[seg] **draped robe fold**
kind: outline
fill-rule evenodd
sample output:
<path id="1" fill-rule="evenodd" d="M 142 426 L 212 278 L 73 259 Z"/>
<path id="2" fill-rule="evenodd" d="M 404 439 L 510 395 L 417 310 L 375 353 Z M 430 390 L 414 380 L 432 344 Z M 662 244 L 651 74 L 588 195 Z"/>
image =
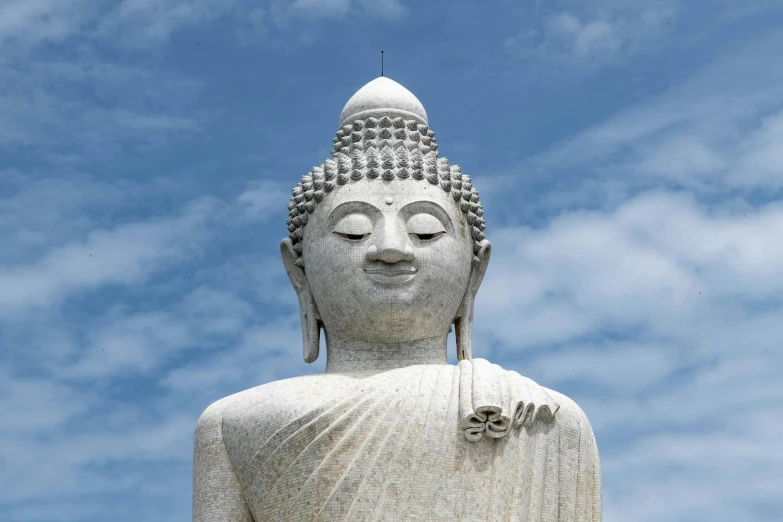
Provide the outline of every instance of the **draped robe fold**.
<path id="1" fill-rule="evenodd" d="M 599 461 L 594 435 L 586 416 L 573 401 L 513 372 L 514 379 L 524 379 L 523 388 L 551 397 L 557 403 L 556 414 L 547 422 L 540 419 L 509 431 L 502 437 L 468 441 L 460 421 L 460 367 L 448 365 L 421 365 L 397 369 L 368 376 L 333 374 L 315 375 L 273 382 L 223 399 L 206 411 L 219 419 L 219 434 L 243 500 L 254 521 L 430 520 L 459 521 L 597 522 L 601 520 L 601 483 Z"/>

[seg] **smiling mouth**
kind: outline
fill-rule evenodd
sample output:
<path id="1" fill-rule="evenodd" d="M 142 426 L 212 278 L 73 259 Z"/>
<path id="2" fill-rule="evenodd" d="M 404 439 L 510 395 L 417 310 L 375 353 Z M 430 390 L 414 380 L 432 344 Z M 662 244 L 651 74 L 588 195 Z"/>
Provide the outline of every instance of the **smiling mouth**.
<path id="1" fill-rule="evenodd" d="M 400 267 L 388 266 L 386 267 L 381 267 L 365 268 L 365 273 L 372 279 L 381 283 L 392 283 L 390 284 L 403 283 L 411 280 L 417 275 L 417 269 L 411 266 L 407 267 Z"/>

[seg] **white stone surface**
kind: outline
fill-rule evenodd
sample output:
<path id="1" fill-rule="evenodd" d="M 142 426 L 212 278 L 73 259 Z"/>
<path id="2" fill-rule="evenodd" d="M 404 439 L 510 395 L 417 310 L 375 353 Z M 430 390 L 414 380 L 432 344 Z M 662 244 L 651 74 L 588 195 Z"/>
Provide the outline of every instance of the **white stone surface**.
<path id="1" fill-rule="evenodd" d="M 480 358 L 473 358 L 470 340 L 474 300 L 490 258 L 491 247 L 483 235 L 483 211 L 470 178 L 439 155 L 421 103 L 401 85 L 381 77 L 361 89 L 344 108 L 332 157 L 301 180 L 289 205 L 289 236 L 281 244 L 282 259 L 299 299 L 305 361 L 316 360 L 321 329 L 326 334 L 327 373 L 269 383 L 220 400 L 208 408 L 200 418 L 195 435 L 193 520 L 201 522 L 376 520 L 601 521 L 601 473 L 595 439 L 586 415 L 568 398 Z M 456 328 L 459 366 L 447 364 L 447 336 L 453 324 Z"/>
<path id="2" fill-rule="evenodd" d="M 379 77 L 365 85 L 350 98 L 341 113 L 339 126 L 341 127 L 347 123 L 351 123 L 356 120 L 363 120 L 369 117 L 380 117 L 385 115 L 393 118 L 398 117 L 415 120 L 419 123 L 428 124 L 427 114 L 422 104 L 413 94 L 400 84 L 386 77 Z"/>

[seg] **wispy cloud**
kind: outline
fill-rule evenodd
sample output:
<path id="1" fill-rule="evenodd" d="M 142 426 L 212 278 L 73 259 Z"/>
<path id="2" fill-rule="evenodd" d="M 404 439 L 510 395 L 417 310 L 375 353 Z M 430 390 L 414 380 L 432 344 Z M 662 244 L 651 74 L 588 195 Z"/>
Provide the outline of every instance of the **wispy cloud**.
<path id="1" fill-rule="evenodd" d="M 351 0 L 295 0 L 290 7 L 289 13 L 302 15 L 315 18 L 324 17 L 339 17 L 344 16 L 350 11 L 351 5 Z"/>
<path id="2" fill-rule="evenodd" d="M 166 41 L 174 32 L 182 28 L 213 20 L 232 11 L 235 5 L 234 0 L 199 0 L 188 2 L 180 0 L 125 0 L 119 3 L 114 3 L 103 0 L 81 0 L 69 3 L 53 0 L 11 0 L 4 2 L 0 19 L 0 36 L 4 41 L 32 45 L 48 42 L 59 42 L 78 35 L 104 39 L 115 44 L 120 43 L 125 46 L 145 47 Z"/>
<path id="3" fill-rule="evenodd" d="M 273 42 L 276 46 L 283 47 L 293 39 L 301 43 L 312 43 L 316 40 L 315 33 L 320 23 L 328 21 L 334 22 L 346 20 L 366 20 L 395 21 L 405 17 L 411 12 L 402 0 L 296 0 L 292 1 L 274 0 L 263 5 L 250 8 L 242 17 L 234 31 L 241 43 L 257 45 L 260 36 L 267 38 L 274 34 Z"/>
<path id="4" fill-rule="evenodd" d="M 783 77 L 783 70 L 774 59 L 781 40 L 768 34 L 698 71 L 689 78 L 658 95 L 625 109 L 521 162 L 510 165 L 504 173 L 486 181 L 483 194 L 490 201 L 501 187 L 518 186 L 520 195 L 534 194 L 536 199 L 516 210 L 511 218 L 536 221 L 568 208 L 614 208 L 636 194 L 652 189 L 691 190 L 702 198 L 714 198 L 726 205 L 743 205 L 740 200 L 719 196 L 730 193 L 770 200 L 779 192 L 783 175 L 777 152 L 783 139 L 780 126 L 783 99 L 774 87 Z M 506 206 L 501 197 L 494 209 Z"/>
<path id="5" fill-rule="evenodd" d="M 125 224 L 112 230 L 92 230 L 83 241 L 54 248 L 33 264 L 7 267 L 0 272 L 0 308 L 11 309 L 21 309 L 54 305 L 71 293 L 86 289 L 92 289 L 105 285 L 139 283 L 160 264 L 184 255 L 205 239 L 205 224 L 214 214 L 216 202 L 208 199 L 193 203 L 184 210 L 181 216 L 144 223 Z"/>
<path id="6" fill-rule="evenodd" d="M 186 112 L 188 101 L 193 100 L 200 87 L 198 82 L 166 73 L 160 73 L 133 66 L 112 65 L 90 51 L 75 60 L 38 60 L 27 58 L 20 62 L 0 60 L 0 79 L 5 95 L 0 101 L 0 147 L 13 151 L 32 146 L 46 146 L 46 157 L 61 162 L 63 153 L 78 161 L 84 153 L 94 157 L 116 153 L 119 144 L 154 144 L 167 141 L 174 135 L 192 134 L 201 130 L 201 122 Z M 83 91 L 97 87 L 103 90 L 103 100 L 83 97 Z"/>
<path id="7" fill-rule="evenodd" d="M 527 17 L 519 33 L 506 39 L 506 51 L 530 69 L 531 73 L 537 76 L 530 81 L 547 81 L 555 78 L 574 79 L 603 68 L 621 65 L 635 56 L 648 52 L 662 43 L 661 39 L 672 31 L 678 20 L 679 2 L 662 0 L 632 7 L 620 2 L 592 3 L 588 2 L 555 4 L 551 7 L 547 4 L 546 13 L 540 17 Z"/>
<path id="8" fill-rule="evenodd" d="M 269 180 L 265 180 L 251 183 L 237 199 L 237 203 L 243 220 L 262 222 L 267 220 L 272 214 L 270 210 L 278 210 L 281 202 L 290 199 L 290 189 L 286 190 L 281 183 Z"/>
<path id="9" fill-rule="evenodd" d="M 62 367 L 58 372 L 60 376 L 69 380 L 107 378 L 118 375 L 126 377 L 136 374 L 149 374 L 188 350 L 208 351 L 224 344 L 226 340 L 242 334 L 251 321 L 254 308 L 234 294 L 205 287 L 201 287 L 184 297 L 181 302 L 167 309 L 138 312 L 130 312 L 120 305 L 111 309 L 104 316 L 92 323 L 86 333 L 85 345 L 74 364 Z"/>
<path id="10" fill-rule="evenodd" d="M 325 18 L 340 18 L 353 13 L 386 18 L 397 18 L 408 14 L 408 10 L 400 0 L 380 0 L 376 1 L 364 0 L 296 0 L 284 12 L 291 16 L 299 16 L 312 19 Z"/>
<path id="11" fill-rule="evenodd" d="M 301 361 L 301 335 L 298 314 L 285 317 L 278 317 L 274 323 L 248 329 L 233 349 L 217 353 L 213 356 L 200 362 L 191 363 L 171 370 L 160 383 L 167 388 L 178 393 L 191 393 L 198 391 L 220 390 L 233 385 L 238 381 L 249 382 L 265 382 L 294 375 L 291 363 Z M 323 362 L 308 369 L 308 373 L 323 368 Z M 300 371 L 305 368 L 301 366 Z"/>
<path id="12" fill-rule="evenodd" d="M 117 37 L 125 46 L 138 47 L 148 47 L 167 41 L 176 30 L 212 21 L 231 14 L 241 4 L 233 0 L 199 0 L 187 2 L 180 0 L 163 0 L 152 2 L 145 0 L 129 0 L 117 4 L 105 15 L 100 17 L 96 33 L 104 38 Z"/>
<path id="13" fill-rule="evenodd" d="M 87 0 L 75 4 L 62 2 L 57 0 L 6 0 L 0 7 L 2 11 L 0 18 L 0 37 L 5 45 L 11 40 L 20 39 L 35 44 L 45 41 L 58 41 L 70 36 L 82 26 L 89 19 L 91 10 L 97 7 L 100 2 Z"/>

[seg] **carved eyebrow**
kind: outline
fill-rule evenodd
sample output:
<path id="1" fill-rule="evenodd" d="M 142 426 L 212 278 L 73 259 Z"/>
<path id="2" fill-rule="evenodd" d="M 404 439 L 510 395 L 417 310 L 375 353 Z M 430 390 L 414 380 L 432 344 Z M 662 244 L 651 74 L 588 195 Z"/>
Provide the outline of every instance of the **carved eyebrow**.
<path id="1" fill-rule="evenodd" d="M 366 215 L 371 218 L 372 221 L 376 222 L 377 218 L 381 215 L 381 211 L 376 207 L 370 203 L 363 201 L 352 200 L 343 203 L 334 208 L 328 216 L 327 221 L 330 228 L 332 228 L 345 216 L 352 213 L 361 213 Z"/>
<path id="2" fill-rule="evenodd" d="M 449 214 L 442 206 L 435 202 L 427 200 L 419 200 L 407 204 L 400 209 L 399 214 L 406 221 L 412 216 L 416 214 L 425 213 L 431 215 L 439 220 L 449 234 L 454 234 L 454 224 Z"/>

